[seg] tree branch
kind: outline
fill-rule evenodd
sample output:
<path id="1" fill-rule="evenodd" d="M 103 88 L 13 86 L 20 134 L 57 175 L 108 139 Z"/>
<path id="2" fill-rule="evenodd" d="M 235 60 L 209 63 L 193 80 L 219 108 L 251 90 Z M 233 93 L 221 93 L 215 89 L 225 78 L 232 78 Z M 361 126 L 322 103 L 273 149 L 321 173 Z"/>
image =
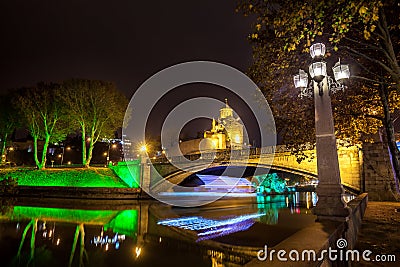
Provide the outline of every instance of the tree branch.
<path id="1" fill-rule="evenodd" d="M 351 78 L 354 78 L 367 81 L 374 83 L 383 84 L 382 82 L 372 79 L 367 78 L 360 76 L 351 76 Z"/>
<path id="2" fill-rule="evenodd" d="M 389 73 L 394 76 L 396 75 L 392 70 L 392 69 L 387 66 L 382 62 L 376 59 L 370 57 L 362 53 L 347 46 L 344 46 L 344 48 L 353 53 L 366 59 L 379 65 Z"/>
<path id="3" fill-rule="evenodd" d="M 385 52 L 382 48 L 371 44 L 366 43 L 356 40 L 353 39 L 348 37 L 349 36 L 346 36 L 343 38 L 347 40 L 358 44 L 369 48 L 372 50 L 379 50 L 383 52 Z"/>

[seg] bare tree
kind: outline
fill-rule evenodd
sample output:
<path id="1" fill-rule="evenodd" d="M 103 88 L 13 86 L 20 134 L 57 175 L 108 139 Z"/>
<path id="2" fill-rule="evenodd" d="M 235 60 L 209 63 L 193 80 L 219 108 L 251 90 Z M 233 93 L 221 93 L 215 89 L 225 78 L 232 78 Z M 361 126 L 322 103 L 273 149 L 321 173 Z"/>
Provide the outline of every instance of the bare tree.
<path id="1" fill-rule="evenodd" d="M 113 137 L 117 128 L 122 126 L 125 110 L 127 106 L 127 99 L 121 92 L 117 90 L 114 84 L 109 82 L 95 80 L 73 79 L 64 82 L 62 86 L 63 92 L 63 99 L 69 111 L 69 116 L 77 125 L 81 133 L 82 149 L 82 162 L 85 167 L 89 167 L 92 156 L 94 144 L 104 138 L 108 138 Z"/>

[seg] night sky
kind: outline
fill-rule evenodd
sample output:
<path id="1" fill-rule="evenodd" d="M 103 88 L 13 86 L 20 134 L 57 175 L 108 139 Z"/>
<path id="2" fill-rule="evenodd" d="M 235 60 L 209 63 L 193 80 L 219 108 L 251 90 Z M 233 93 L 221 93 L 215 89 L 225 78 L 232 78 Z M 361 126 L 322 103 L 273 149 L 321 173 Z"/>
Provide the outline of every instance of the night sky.
<path id="1" fill-rule="evenodd" d="M 51 81 L 56 82 L 71 78 L 101 79 L 115 82 L 118 88 L 130 97 L 142 82 L 161 69 L 182 62 L 196 60 L 210 60 L 227 64 L 245 72 L 251 63 L 251 48 L 246 36 L 251 30 L 252 20 L 235 12 L 235 1 L 230 0 L 174 1 L 144 1 L 122 0 L 116 1 L 94 0 L 70 0 L 66 1 L 42 0 L 27 1 L 22 0 L 0 2 L 0 32 L 1 36 L 0 49 L 0 90 L 33 85 L 40 81 Z M 174 106 L 173 102 L 200 95 L 207 95 L 221 100 L 228 97 L 232 106 L 246 118 L 247 110 L 234 96 L 227 95 L 226 91 L 204 86 L 199 88 L 192 85 L 187 88 L 180 88 L 165 101 L 160 110 L 165 111 L 165 105 Z"/>

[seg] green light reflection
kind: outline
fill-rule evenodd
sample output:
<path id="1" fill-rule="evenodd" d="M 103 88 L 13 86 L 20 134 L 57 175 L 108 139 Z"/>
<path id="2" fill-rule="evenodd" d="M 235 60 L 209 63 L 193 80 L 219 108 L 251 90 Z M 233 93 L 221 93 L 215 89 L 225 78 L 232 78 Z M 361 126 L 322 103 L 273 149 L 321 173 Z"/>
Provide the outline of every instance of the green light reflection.
<path id="1" fill-rule="evenodd" d="M 113 231 L 133 237 L 137 231 L 138 217 L 138 210 L 125 210 L 121 211 L 107 210 L 87 210 L 75 209 L 53 208 L 37 207 L 19 206 L 15 206 L 11 214 L 7 217 L 13 221 L 17 221 L 31 219 L 37 219 L 47 221 L 61 222 L 78 224 L 95 225 L 99 225 L 104 226 L 105 229 L 112 229 Z"/>

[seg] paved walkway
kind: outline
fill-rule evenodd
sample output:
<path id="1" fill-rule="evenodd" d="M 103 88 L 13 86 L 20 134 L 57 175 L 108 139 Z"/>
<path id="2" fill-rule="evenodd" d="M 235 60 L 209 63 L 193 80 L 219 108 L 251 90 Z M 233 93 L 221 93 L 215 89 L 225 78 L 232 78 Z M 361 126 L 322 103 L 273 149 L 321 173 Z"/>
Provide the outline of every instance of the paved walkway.
<path id="1" fill-rule="evenodd" d="M 353 262 L 352 266 L 400 266 L 400 202 L 369 202 L 362 224 L 355 249 L 362 251 L 367 249 L 373 252 L 371 258 L 378 254 L 392 254 L 396 255 L 396 263 L 379 263 L 375 261 L 373 262 Z"/>

